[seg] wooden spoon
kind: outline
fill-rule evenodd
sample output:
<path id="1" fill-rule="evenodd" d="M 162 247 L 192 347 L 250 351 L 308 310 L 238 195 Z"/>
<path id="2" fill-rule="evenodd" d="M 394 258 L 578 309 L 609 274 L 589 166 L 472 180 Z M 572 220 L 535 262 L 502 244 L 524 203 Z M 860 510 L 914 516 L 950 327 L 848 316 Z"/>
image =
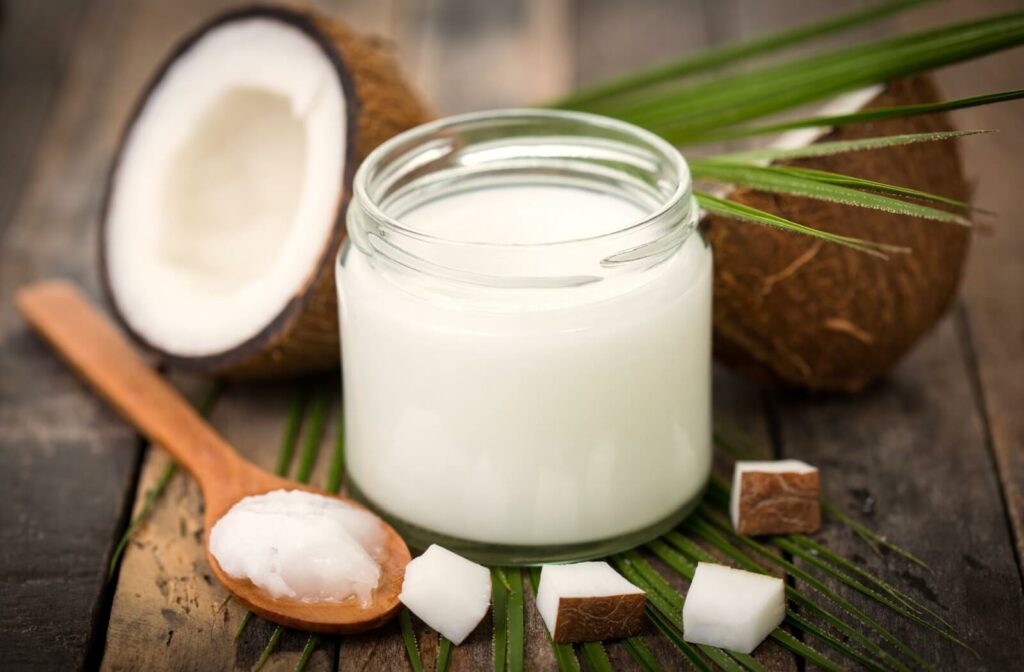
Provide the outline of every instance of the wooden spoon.
<path id="1" fill-rule="evenodd" d="M 330 493 L 272 475 L 240 457 L 191 405 L 141 358 L 114 327 L 77 288 L 64 280 L 48 280 L 25 287 L 16 292 L 16 305 L 28 322 L 89 382 L 145 436 L 166 450 L 196 478 L 204 495 L 208 561 L 219 581 L 239 602 L 266 619 L 293 628 L 326 633 L 354 633 L 378 627 L 395 614 L 399 607 L 398 598 L 410 552 L 396 531 L 382 522 L 387 542 L 381 560 L 381 580 L 368 606 L 362 608 L 354 598 L 346 601 L 306 603 L 296 600 L 272 598 L 246 579 L 238 579 L 226 574 L 209 551 L 208 535 L 214 524 L 241 498 L 280 489 L 297 489 L 333 497 Z M 362 508 L 357 502 L 337 497 L 348 504 Z"/>

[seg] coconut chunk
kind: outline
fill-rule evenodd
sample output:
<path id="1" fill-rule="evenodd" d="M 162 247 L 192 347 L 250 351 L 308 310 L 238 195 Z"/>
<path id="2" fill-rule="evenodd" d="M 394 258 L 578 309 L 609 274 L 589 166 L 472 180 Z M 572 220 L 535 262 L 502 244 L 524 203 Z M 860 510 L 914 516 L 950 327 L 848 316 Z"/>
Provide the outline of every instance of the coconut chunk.
<path id="1" fill-rule="evenodd" d="M 549 565 L 543 567 L 537 594 L 538 609 L 554 641 L 561 643 L 595 641 L 633 636 L 638 633 L 643 624 L 646 593 L 621 576 L 605 562 L 585 562 L 567 565 Z"/>
<path id="2" fill-rule="evenodd" d="M 402 590 L 398 599 L 424 622 L 458 646 L 476 627 L 488 611 L 491 593 L 490 570 L 435 544 L 407 565 Z"/>
<path id="3" fill-rule="evenodd" d="M 730 505 L 730 516 L 734 527 L 740 534 L 753 535 L 801 533 L 815 532 L 820 526 L 821 519 L 818 469 L 798 460 L 781 460 L 777 461 L 738 461 L 735 466 Z"/>
<path id="4" fill-rule="evenodd" d="M 782 579 L 749 572 L 711 563 L 700 562 L 697 567 L 683 606 L 684 639 L 689 642 L 720 647 L 741 653 L 751 653 L 785 618 L 785 585 Z"/>

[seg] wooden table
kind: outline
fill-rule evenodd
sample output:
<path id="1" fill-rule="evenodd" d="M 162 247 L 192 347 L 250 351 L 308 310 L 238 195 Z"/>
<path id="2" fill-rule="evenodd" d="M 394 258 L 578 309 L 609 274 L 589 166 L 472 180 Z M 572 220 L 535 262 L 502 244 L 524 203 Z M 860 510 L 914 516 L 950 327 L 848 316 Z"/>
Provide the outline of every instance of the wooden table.
<path id="1" fill-rule="evenodd" d="M 150 447 L 80 384 L 24 326 L 11 309 L 11 292 L 22 283 L 55 274 L 72 277 L 96 294 L 96 219 L 103 180 L 122 125 L 143 82 L 181 34 L 230 2 L 189 1 L 7 0 L 0 22 L 0 497 L 0 668 L 7 670 L 94 668 L 127 670 L 251 668 L 274 628 L 256 618 L 236 641 L 233 637 L 244 610 L 223 600 L 201 556 L 200 497 L 189 478 L 177 474 L 129 545 L 118 575 L 108 581 L 107 564 L 120 533 L 168 463 L 163 452 Z M 1024 163 L 1024 103 L 966 110 L 956 116 L 962 128 L 1001 128 L 1003 133 L 970 139 L 962 144 L 977 203 L 999 213 L 979 226 L 960 302 L 884 383 L 855 398 L 815 398 L 758 389 L 723 371 L 716 372 L 716 414 L 764 440 L 776 456 L 798 456 L 823 467 L 826 495 L 850 515 L 907 547 L 934 567 L 930 574 L 891 555 L 876 555 L 845 528 L 829 525 L 820 536 L 829 545 L 937 607 L 982 655 L 976 658 L 854 595 L 853 600 L 944 669 L 1020 669 L 1024 662 L 1024 603 L 1020 557 L 1024 554 L 1024 230 L 1018 224 Z M 413 82 L 443 112 L 530 103 L 583 83 L 716 43 L 866 3 L 757 0 L 710 2 L 563 0 L 469 1 L 357 0 L 318 3 L 360 29 L 388 37 Z M 228 387 L 211 419 L 235 445 L 259 462 L 272 466 L 288 405 L 298 387 L 314 383 Z M 370 635 L 322 641 L 308 670 L 408 668 L 396 625 Z M 1020 87 L 1024 56 L 1020 50 L 942 71 L 938 77 L 949 98 Z M 875 30 L 906 29 L 1019 4 L 961 1 L 919 9 Z M 485 623 L 454 655 L 451 669 L 478 669 L 490 666 L 490 623 Z M 549 670 L 555 663 L 530 602 L 526 603 L 529 667 Z M 291 670 L 307 637 L 287 631 L 265 669 Z M 770 669 L 803 669 L 785 651 L 765 645 L 758 655 Z M 650 646 L 670 670 L 683 663 L 654 633 L 645 635 Z M 304 430 L 330 450 L 338 400 L 334 394 L 324 431 Z M 420 643 L 428 667 L 436 656 L 437 636 L 418 623 Z M 607 649 L 617 667 L 633 667 L 621 646 Z M 321 455 L 312 479 L 322 482 L 328 459 Z"/>

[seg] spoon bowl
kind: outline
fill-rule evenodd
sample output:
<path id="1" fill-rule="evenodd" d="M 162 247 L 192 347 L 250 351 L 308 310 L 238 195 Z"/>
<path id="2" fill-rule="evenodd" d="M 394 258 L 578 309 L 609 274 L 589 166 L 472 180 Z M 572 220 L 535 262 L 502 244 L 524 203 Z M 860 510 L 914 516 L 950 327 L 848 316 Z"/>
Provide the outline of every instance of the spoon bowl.
<path id="1" fill-rule="evenodd" d="M 341 601 L 310 602 L 272 597 L 250 581 L 228 575 L 209 551 L 209 534 L 215 524 L 240 499 L 277 490 L 301 490 L 338 499 L 349 505 L 365 509 L 360 503 L 316 488 L 284 479 L 262 469 L 242 458 L 193 408 L 190 404 L 138 355 L 127 341 L 73 284 L 59 280 L 50 280 L 23 287 L 16 295 L 16 306 L 29 323 L 70 363 L 75 370 L 127 418 L 142 434 L 168 451 L 198 481 L 205 503 L 204 525 L 207 560 L 216 578 L 240 603 L 266 619 L 285 626 L 322 633 L 355 633 L 378 627 L 393 617 L 400 607 L 398 597 L 411 552 L 397 532 L 380 520 L 386 538 L 380 558 L 381 578 L 367 605 L 363 606 L 354 597 Z"/>

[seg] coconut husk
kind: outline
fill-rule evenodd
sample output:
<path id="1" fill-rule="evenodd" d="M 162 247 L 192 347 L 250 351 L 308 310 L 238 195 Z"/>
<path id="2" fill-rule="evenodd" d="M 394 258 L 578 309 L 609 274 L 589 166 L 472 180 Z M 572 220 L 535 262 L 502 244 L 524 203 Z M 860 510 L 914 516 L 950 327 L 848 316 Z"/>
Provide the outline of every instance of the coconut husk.
<path id="1" fill-rule="evenodd" d="M 205 372 L 232 378 L 279 378 L 326 370 L 336 366 L 340 358 L 336 291 L 334 279 L 334 259 L 345 237 L 345 220 L 354 173 L 362 159 L 377 146 L 394 135 L 429 120 L 432 116 L 403 80 L 392 56 L 379 41 L 356 34 L 340 23 L 310 11 L 280 6 L 256 6 L 227 13 L 212 20 L 184 39 L 155 75 L 126 127 L 118 154 L 122 151 L 127 133 L 151 92 L 177 58 L 208 31 L 226 22 L 248 17 L 269 17 L 293 25 L 312 37 L 327 53 L 339 73 L 345 98 L 348 123 L 344 178 L 345 182 L 329 242 L 306 281 L 280 314 L 259 333 L 242 344 L 226 352 L 204 357 L 183 357 L 156 348 L 133 330 L 120 314 L 114 294 L 111 290 L 105 260 L 101 258 L 101 277 L 106 294 L 116 316 L 133 337 L 171 366 Z M 101 222 L 105 219 L 117 164 L 115 160 L 108 183 Z M 105 226 L 101 224 L 101 235 L 105 235 Z"/>
<path id="2" fill-rule="evenodd" d="M 705 219 L 706 232 L 714 250 L 714 351 L 717 358 L 759 380 L 812 390 L 854 392 L 870 384 L 889 371 L 953 304 L 971 235 L 967 227 L 802 198 L 738 189 L 729 198 L 829 232 L 909 247 L 913 252 L 882 260 L 851 249 L 786 232 L 712 216 Z M 961 200 L 970 198 L 956 142 L 943 141 L 786 162 L 790 165 L 827 170 L 918 189 Z M 931 115 L 849 125 L 821 137 L 819 141 L 848 140 L 883 135 L 942 131 L 954 128 L 947 114 Z M 891 83 L 865 107 L 871 108 L 937 101 L 941 99 L 930 77 L 916 76 Z"/>

